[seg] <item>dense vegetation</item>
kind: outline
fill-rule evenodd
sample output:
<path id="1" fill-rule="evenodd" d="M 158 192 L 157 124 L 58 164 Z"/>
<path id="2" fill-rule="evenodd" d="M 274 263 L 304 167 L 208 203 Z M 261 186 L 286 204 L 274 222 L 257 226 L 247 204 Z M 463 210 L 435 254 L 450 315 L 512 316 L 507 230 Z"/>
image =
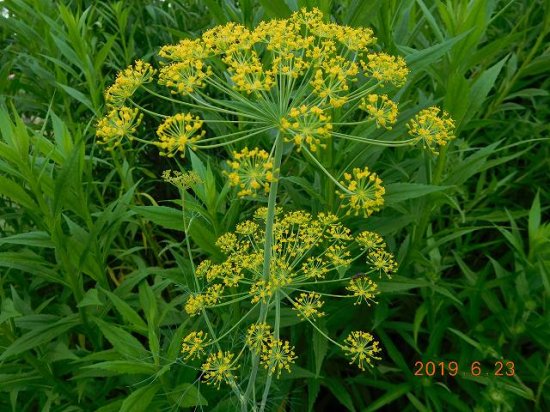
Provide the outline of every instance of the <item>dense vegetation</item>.
<path id="1" fill-rule="evenodd" d="M 379 174 L 386 189 L 383 208 L 369 217 L 347 216 L 339 209 L 330 180 L 305 156 L 291 156 L 292 178 L 280 179 L 280 204 L 286 209 L 337 213 L 354 234 L 366 229 L 382 234 L 400 267 L 395 275 L 378 282 L 381 293 L 374 305 L 327 304 L 321 328 L 343 338 L 351 330 L 368 330 L 380 343 L 382 359 L 362 373 L 339 350 L 290 316 L 284 319 L 299 358 L 291 372 L 273 380 L 269 401 L 270 410 L 550 411 L 550 320 L 547 308 L 550 295 L 549 142 L 550 98 L 550 4 L 546 1 L 363 1 L 357 0 L 313 1 L 96 1 L 6 0 L 0 4 L 0 230 L 0 410 L 47 411 L 233 410 L 236 404 L 228 385 L 219 389 L 197 382 L 199 364 L 182 359 L 182 340 L 193 328 L 195 319 L 184 310 L 190 294 L 186 286 L 193 271 L 186 244 L 200 258 L 223 259 L 215 240 L 254 214 L 259 200 L 243 198 L 227 183 L 226 150 L 202 151 L 182 159 L 159 156 L 158 150 L 136 145 L 124 151 L 106 151 L 96 140 L 96 122 L 106 113 L 104 93 L 119 72 L 139 58 L 157 64 L 160 47 L 187 38 L 196 38 L 211 27 L 233 21 L 252 29 L 269 18 L 285 18 L 300 7 L 317 7 L 339 25 L 371 27 L 384 51 L 404 58 L 411 72 L 398 98 L 407 119 L 423 107 L 439 105 L 454 118 L 456 138 L 435 156 L 419 147 L 384 148 L 351 146 L 326 159 L 332 172 L 367 166 Z M 185 195 L 161 178 L 166 169 L 195 171 L 204 185 Z M 191 208 L 192 226 L 182 222 L 182 195 Z M 143 96 L 139 105 L 161 111 L 154 96 Z M 406 135 L 405 122 L 398 122 L 390 136 Z M 438 367 L 434 376 L 428 376 L 430 360 Z M 155 129 L 145 123 L 145 134 L 154 135 Z M 419 377 L 417 360 L 425 364 Z M 502 376 L 495 376 L 502 361 Z"/>

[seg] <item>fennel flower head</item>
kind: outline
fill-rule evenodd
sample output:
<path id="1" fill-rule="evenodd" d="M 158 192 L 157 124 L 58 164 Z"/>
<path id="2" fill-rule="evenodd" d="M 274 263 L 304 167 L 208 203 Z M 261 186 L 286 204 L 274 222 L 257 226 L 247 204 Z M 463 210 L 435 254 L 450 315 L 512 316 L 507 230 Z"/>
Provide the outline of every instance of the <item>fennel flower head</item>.
<path id="1" fill-rule="evenodd" d="M 372 305 L 379 294 L 378 279 L 391 277 L 397 268 L 393 255 L 388 251 L 382 237 L 375 232 L 365 231 L 355 235 L 332 213 L 320 213 L 316 216 L 304 211 L 282 212 L 279 208 L 274 223 L 271 250 L 271 264 L 266 278 L 263 266 L 266 241 L 266 208 L 258 208 L 253 219 L 240 222 L 232 232 L 225 233 L 217 239 L 216 244 L 226 257 L 218 263 L 205 258 L 196 268 L 196 279 L 200 291 L 188 295 L 184 310 L 194 320 L 205 314 L 213 322 L 222 320 L 230 307 L 240 306 L 239 318 L 216 342 L 208 338 L 208 333 L 200 329 L 192 331 L 182 341 L 182 354 L 185 359 L 207 359 L 201 366 L 203 381 L 218 387 L 223 382 L 230 384 L 236 379 L 246 356 L 258 356 L 259 362 L 267 374 L 277 377 L 292 370 L 299 357 L 291 340 L 283 338 L 284 328 L 268 317 L 260 320 L 254 318 L 258 306 L 272 307 L 276 305 L 297 323 L 302 322 L 316 329 L 339 348 L 359 369 L 364 370 L 378 360 L 379 344 L 369 333 L 362 331 L 346 331 L 341 337 L 331 337 L 318 327 L 319 322 L 327 313 L 329 303 L 341 305 Z M 364 272 L 354 275 L 342 275 L 355 263 L 364 268 Z"/>
<path id="2" fill-rule="evenodd" d="M 181 40 L 178 44 L 163 46 L 159 52 L 159 69 L 141 60 L 120 72 L 115 82 L 105 93 L 108 113 L 98 124 L 97 139 L 108 148 L 118 147 L 125 141 L 156 146 L 162 156 L 183 157 L 190 151 L 227 147 L 226 177 L 240 197 L 265 196 L 281 171 L 273 161 L 275 143 L 279 140 L 287 146 L 286 154 L 293 148 L 305 156 L 335 183 L 342 205 L 348 212 L 368 216 L 382 204 L 381 180 L 373 171 L 365 171 L 365 165 L 358 165 L 360 172 L 327 169 L 323 167 L 321 151 L 330 150 L 352 150 L 360 143 L 388 146 L 404 146 L 419 142 L 432 151 L 453 139 L 454 122 L 436 107 L 425 109 L 409 122 L 409 139 L 383 140 L 384 131 L 391 129 L 398 121 L 398 103 L 391 98 L 406 83 L 409 70 L 403 58 L 384 53 L 378 45 L 371 29 L 345 26 L 326 21 L 319 9 L 295 11 L 290 18 L 263 21 L 253 29 L 231 22 L 208 30 L 199 38 Z M 144 139 L 138 137 L 136 130 L 144 115 L 148 116 L 142 121 L 156 128 L 156 138 Z M 142 93 L 149 93 L 163 105 L 139 106 Z M 170 107 L 170 113 L 158 113 L 154 110 L 160 107 Z M 381 138 L 369 138 L 372 133 Z"/>

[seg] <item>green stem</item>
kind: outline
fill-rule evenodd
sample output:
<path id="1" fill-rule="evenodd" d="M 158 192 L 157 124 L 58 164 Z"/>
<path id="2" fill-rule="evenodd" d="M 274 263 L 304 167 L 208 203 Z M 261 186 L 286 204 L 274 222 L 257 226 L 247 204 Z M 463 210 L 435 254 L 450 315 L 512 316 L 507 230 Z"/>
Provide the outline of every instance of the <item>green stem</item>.
<path id="1" fill-rule="evenodd" d="M 279 292 L 277 292 L 275 298 L 275 314 L 274 337 L 275 342 L 279 339 L 280 331 L 280 299 Z M 269 371 L 264 390 L 260 407 L 260 412 L 264 412 L 268 397 L 270 388 L 272 382 L 273 372 Z"/>
<path id="2" fill-rule="evenodd" d="M 273 236 L 273 229 L 275 217 L 276 201 L 278 188 L 278 184 L 280 177 L 280 168 L 282 160 L 283 148 L 283 139 L 280 133 L 278 133 L 274 144 L 275 149 L 274 162 L 274 180 L 271 184 L 268 200 L 268 206 L 266 222 L 264 250 L 263 272 L 262 273 L 265 280 L 269 280 L 270 270 L 270 264 L 272 256 Z M 251 393 L 255 396 L 255 382 L 259 366 L 259 355 L 254 355 L 252 362 L 252 368 L 249 381 L 243 398 L 241 410 L 245 412 Z M 267 307 L 268 303 L 262 303 L 260 310 L 259 322 L 265 321 L 267 314 Z M 256 410 L 255 402 L 252 410 Z"/>

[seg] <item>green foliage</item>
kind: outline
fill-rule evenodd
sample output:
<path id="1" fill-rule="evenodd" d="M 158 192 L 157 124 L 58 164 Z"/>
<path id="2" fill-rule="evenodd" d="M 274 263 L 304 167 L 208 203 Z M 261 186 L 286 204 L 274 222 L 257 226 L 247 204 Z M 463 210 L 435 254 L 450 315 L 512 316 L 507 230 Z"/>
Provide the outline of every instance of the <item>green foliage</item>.
<path id="1" fill-rule="evenodd" d="M 368 219 L 349 218 L 346 224 L 354 230 L 367 228 L 382 233 L 396 252 L 401 271 L 390 281 L 379 283 L 385 297 L 371 308 L 328 306 L 322 329 L 339 336 L 367 325 L 381 342 L 383 359 L 371 373 L 359 374 L 318 335 L 292 325 L 293 340 L 305 359 L 289 376 L 275 383 L 272 410 L 315 410 L 498 411 L 550 409 L 548 386 L 550 375 L 548 300 L 550 295 L 549 144 L 549 55 L 550 5 L 543 1 L 319 1 L 172 1 L 120 2 L 8 0 L 1 3 L 0 38 L 0 251 L 0 410 L 26 411 L 35 410 L 233 410 L 227 393 L 196 385 L 196 366 L 184 363 L 179 353 L 182 339 L 195 321 L 183 312 L 191 269 L 186 255 L 181 204 L 177 192 L 158 180 L 163 169 L 193 168 L 205 182 L 204 189 L 186 199 L 186 218 L 193 218 L 189 239 L 195 254 L 223 258 L 213 241 L 250 213 L 252 204 L 238 201 L 224 181 L 220 158 L 197 156 L 181 165 L 159 159 L 153 152 L 133 151 L 107 157 L 93 142 L 95 116 L 103 110 L 103 91 L 117 72 L 139 56 L 154 59 L 159 46 L 195 35 L 216 24 L 234 20 L 251 27 L 264 18 L 286 16 L 298 7 L 316 5 L 342 24 L 370 26 L 386 49 L 404 56 L 416 75 L 398 98 L 422 109 L 436 101 L 458 121 L 459 137 L 434 163 L 418 149 L 372 150 L 349 142 L 327 160 L 336 175 L 352 166 L 372 165 L 387 183 L 386 208 Z M 296 160 L 296 177 L 280 182 L 287 194 L 286 207 L 316 211 L 331 208 L 330 184 L 307 160 Z M 460 375 L 415 376 L 415 361 L 458 362 Z M 498 360 L 514 361 L 515 377 L 491 376 Z M 472 362 L 479 361 L 489 376 L 469 376 Z M 398 125 L 389 136 L 396 139 L 406 131 Z"/>

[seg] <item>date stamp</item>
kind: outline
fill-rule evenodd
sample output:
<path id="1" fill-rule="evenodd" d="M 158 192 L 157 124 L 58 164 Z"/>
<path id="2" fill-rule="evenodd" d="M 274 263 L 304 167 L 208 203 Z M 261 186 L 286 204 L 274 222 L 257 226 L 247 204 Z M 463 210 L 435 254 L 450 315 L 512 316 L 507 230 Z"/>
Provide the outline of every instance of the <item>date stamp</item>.
<path id="1" fill-rule="evenodd" d="M 438 362 L 434 361 L 416 361 L 414 367 L 414 376 L 449 376 L 453 377 L 457 376 L 471 376 L 475 377 L 482 376 L 490 376 L 511 377 L 516 374 L 514 361 L 503 360 L 494 362 L 493 366 L 482 365 L 480 361 L 474 361 L 469 364 L 459 366 L 458 362 L 454 361 L 442 361 Z"/>

